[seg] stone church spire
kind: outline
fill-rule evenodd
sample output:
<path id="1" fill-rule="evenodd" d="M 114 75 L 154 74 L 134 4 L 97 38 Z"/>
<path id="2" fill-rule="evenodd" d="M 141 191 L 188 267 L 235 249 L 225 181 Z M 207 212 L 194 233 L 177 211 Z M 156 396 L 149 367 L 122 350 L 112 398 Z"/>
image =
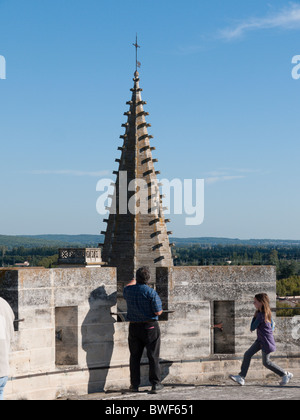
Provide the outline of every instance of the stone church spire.
<path id="1" fill-rule="evenodd" d="M 134 75 L 131 101 L 127 102 L 130 108 L 124 114 L 127 118 L 127 122 L 121 125 L 125 128 L 125 134 L 120 136 L 123 141 L 123 145 L 117 149 L 122 153 L 116 161 L 120 167 L 114 173 L 116 177 L 115 189 L 110 210 L 109 218 L 104 220 L 107 224 L 107 230 L 103 233 L 105 238 L 102 255 L 103 261 L 107 262 L 109 266 L 117 267 L 118 285 L 118 290 L 120 294 L 125 284 L 129 282 L 135 275 L 135 271 L 144 264 L 151 268 L 151 280 L 155 284 L 156 272 L 156 267 L 169 266 L 173 265 L 168 235 L 172 233 L 167 231 L 166 223 L 170 221 L 164 218 L 162 203 L 157 176 L 160 172 L 155 170 L 154 164 L 158 161 L 152 157 L 152 152 L 156 148 L 150 146 L 150 140 L 154 137 L 148 134 L 148 129 L 152 125 L 147 123 L 145 117 L 149 115 L 144 109 L 146 102 L 142 101 L 139 74 L 136 70 Z"/>

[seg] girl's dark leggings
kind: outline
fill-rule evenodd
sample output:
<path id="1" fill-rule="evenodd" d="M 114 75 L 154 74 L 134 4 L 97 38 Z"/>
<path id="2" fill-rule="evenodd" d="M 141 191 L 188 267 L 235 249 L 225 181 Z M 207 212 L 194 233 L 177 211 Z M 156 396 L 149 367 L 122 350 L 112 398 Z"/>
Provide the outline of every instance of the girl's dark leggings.
<path id="1" fill-rule="evenodd" d="M 261 350 L 261 345 L 258 340 L 249 348 L 249 350 L 245 353 L 244 357 L 240 374 L 241 377 L 246 378 L 250 365 L 252 357 Z M 265 367 L 281 377 L 285 376 L 286 372 L 285 371 L 270 360 L 270 354 L 266 354 L 263 350 L 262 352 L 262 358 L 263 364 Z"/>

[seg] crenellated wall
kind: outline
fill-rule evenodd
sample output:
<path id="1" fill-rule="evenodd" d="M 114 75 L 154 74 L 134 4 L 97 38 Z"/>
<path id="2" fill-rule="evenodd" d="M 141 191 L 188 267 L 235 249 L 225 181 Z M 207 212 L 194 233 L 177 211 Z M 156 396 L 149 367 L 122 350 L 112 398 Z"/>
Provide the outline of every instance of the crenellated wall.
<path id="1" fill-rule="evenodd" d="M 121 389 L 129 387 L 129 354 L 127 341 L 128 323 L 118 322 L 112 313 L 116 312 L 117 285 L 116 268 L 77 268 L 33 269 L 0 270 L 0 295 L 11 303 L 17 318 L 26 320 L 18 324 L 11 356 L 11 378 L 5 390 L 6 399 L 52 399 L 70 394 L 80 395 L 105 389 Z M 256 293 L 268 292 L 275 307 L 276 275 L 274 267 L 161 267 L 157 269 L 156 287 L 164 302 L 164 308 L 173 311 L 160 321 L 162 336 L 161 361 L 164 383 L 201 383 L 214 380 L 223 380 L 231 373 L 238 373 L 243 353 L 255 339 L 255 333 L 250 334 L 249 325 L 254 312 L 253 298 Z M 278 349 L 274 356 L 278 363 L 297 374 L 300 370 L 299 338 L 295 333 L 295 320 L 278 318 L 277 322 L 276 337 Z M 263 368 L 260 358 L 252 362 L 249 378 L 263 378 L 271 374 Z M 142 368 L 144 385 L 148 385 L 146 357 Z M 224 332 L 211 328 L 214 323 L 224 322 Z"/>

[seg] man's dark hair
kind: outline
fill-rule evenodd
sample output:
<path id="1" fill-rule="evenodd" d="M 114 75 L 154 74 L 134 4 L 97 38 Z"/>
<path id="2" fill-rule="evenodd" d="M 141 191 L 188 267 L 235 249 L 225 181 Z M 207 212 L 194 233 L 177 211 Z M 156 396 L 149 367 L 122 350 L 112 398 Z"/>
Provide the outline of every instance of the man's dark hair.
<path id="1" fill-rule="evenodd" d="M 137 283 L 143 284 L 147 284 L 151 277 L 150 271 L 149 267 L 145 266 L 144 266 L 140 268 L 136 271 L 136 279 Z"/>

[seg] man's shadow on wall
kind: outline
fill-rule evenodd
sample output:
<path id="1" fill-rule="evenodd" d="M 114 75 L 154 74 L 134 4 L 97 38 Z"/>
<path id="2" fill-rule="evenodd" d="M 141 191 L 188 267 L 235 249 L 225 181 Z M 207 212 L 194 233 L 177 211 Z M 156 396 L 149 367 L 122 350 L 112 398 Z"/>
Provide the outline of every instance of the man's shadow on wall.
<path id="1" fill-rule="evenodd" d="M 90 293 L 89 300 L 90 309 L 84 320 L 81 328 L 82 338 L 82 347 L 86 354 L 86 360 L 89 371 L 88 393 L 102 392 L 104 389 L 114 346 L 114 336 L 115 330 L 114 326 L 115 320 L 111 314 L 111 307 L 115 306 L 117 301 L 117 291 L 108 296 L 104 286 L 101 286 Z"/>

